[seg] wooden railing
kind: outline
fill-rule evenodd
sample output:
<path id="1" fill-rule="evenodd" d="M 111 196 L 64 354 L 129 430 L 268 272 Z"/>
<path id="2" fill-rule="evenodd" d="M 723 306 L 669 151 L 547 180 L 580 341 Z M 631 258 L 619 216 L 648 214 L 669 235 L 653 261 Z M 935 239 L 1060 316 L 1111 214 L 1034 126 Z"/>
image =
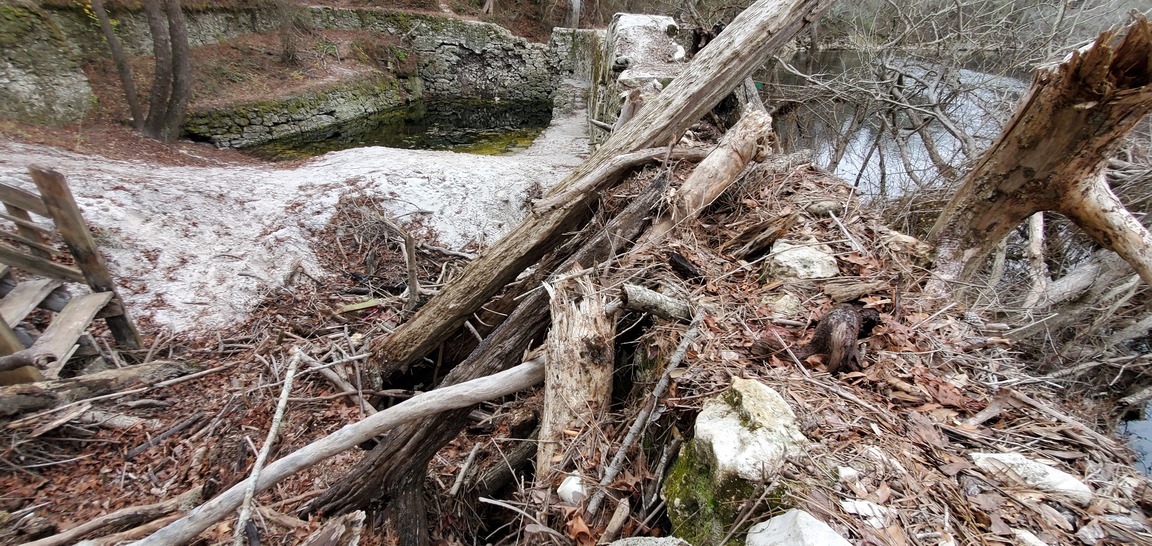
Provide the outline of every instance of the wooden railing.
<path id="1" fill-rule="evenodd" d="M 0 323 L 0 383 L 7 383 L 56 377 L 70 355 L 73 347 L 94 318 L 103 318 L 118 347 L 129 349 L 139 348 L 141 339 L 116 290 L 112 277 L 104 263 L 63 175 L 53 170 L 32 166 L 29 170 L 39 194 L 0 182 L 0 199 L 7 213 L 0 213 L 0 223 L 9 222 L 11 230 L 0 230 Z M 49 327 L 35 341 L 19 334 L 12 328 L 37 308 L 47 309 L 56 313 Z M 65 282 L 84 283 L 93 291 L 89 294 L 71 296 L 64 287 Z M 10 267 L 45 278 L 16 282 Z M 52 228 L 34 220 L 35 216 L 51 221 Z M 67 251 L 60 250 L 58 242 L 62 242 Z"/>

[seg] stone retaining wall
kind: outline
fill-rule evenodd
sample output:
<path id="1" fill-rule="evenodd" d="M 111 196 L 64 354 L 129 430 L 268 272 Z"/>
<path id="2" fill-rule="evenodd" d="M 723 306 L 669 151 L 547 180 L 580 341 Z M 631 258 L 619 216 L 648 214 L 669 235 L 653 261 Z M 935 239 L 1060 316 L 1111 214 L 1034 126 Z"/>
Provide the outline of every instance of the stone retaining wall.
<path id="1" fill-rule="evenodd" d="M 64 35 L 43 10 L 30 3 L 0 2 L 0 116 L 40 123 L 65 123 L 79 121 L 92 105 L 94 98 L 90 85 Z"/>
<path id="2" fill-rule="evenodd" d="M 400 106 L 420 96 L 419 81 L 402 82 L 393 78 L 381 76 L 313 92 L 286 100 L 262 101 L 231 106 L 225 109 L 190 114 L 184 125 L 185 131 L 195 139 L 208 141 L 219 147 L 243 148 L 302 133 L 373 114 Z"/>

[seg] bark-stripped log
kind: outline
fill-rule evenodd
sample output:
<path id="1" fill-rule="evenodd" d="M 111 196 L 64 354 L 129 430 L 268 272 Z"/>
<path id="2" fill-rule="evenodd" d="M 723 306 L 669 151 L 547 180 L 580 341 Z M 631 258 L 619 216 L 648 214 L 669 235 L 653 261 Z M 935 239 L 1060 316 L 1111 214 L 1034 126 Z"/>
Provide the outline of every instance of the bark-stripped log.
<path id="1" fill-rule="evenodd" d="M 541 417 L 536 469 L 537 483 L 549 486 L 552 472 L 565 470 L 562 466 L 554 466 L 554 457 L 563 456 L 570 443 L 565 441 L 570 431 L 577 434 L 575 441 L 580 441 L 579 431 L 597 425 L 610 404 L 614 358 L 615 319 L 606 313 L 604 297 L 586 275 L 557 284 L 550 292 L 552 323 L 545 345 L 545 378 L 544 401 Z"/>
<path id="2" fill-rule="evenodd" d="M 736 181 L 747 165 L 755 159 L 762 159 L 771 151 L 772 117 L 765 112 L 749 108 L 740 120 L 721 140 L 719 144 L 694 170 L 677 191 L 673 202 L 671 217 L 664 217 L 654 225 L 646 238 L 645 243 L 658 243 L 674 226 L 698 215 Z"/>

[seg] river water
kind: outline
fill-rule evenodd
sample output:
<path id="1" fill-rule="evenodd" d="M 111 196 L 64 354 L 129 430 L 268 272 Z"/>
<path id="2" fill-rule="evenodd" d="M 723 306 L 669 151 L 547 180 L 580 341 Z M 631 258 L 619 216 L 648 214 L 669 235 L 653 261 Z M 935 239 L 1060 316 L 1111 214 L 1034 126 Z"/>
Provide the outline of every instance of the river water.
<path id="1" fill-rule="evenodd" d="M 909 56 L 891 55 L 873 56 L 850 51 L 824 51 L 812 56 L 800 51 L 787 61 L 791 69 L 778 64 L 760 76 L 766 78 L 767 103 L 777 105 L 776 128 L 785 149 L 814 149 L 817 163 L 859 188 L 861 195 L 889 199 L 919 188 L 933 186 L 961 171 L 966 163 L 990 144 L 1014 109 L 1014 105 L 1028 85 L 1022 74 L 1005 75 L 979 69 L 995 65 L 986 57 L 972 60 L 961 67 L 948 68 Z M 935 162 L 924 139 L 934 146 Z M 911 112 L 900 103 L 916 105 Z"/>

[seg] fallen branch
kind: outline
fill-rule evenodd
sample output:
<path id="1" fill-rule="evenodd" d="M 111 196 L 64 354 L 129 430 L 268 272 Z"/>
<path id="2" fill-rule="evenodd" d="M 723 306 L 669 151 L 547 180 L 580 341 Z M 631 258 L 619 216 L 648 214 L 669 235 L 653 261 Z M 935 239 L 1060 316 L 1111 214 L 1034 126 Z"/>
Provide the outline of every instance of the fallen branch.
<path id="1" fill-rule="evenodd" d="M 543 359 L 536 359 L 500 373 L 432 391 L 415 397 L 356 423 L 348 425 L 318 441 L 312 443 L 273 463 L 266 468 L 255 485 L 255 492 L 260 492 L 294 474 L 353 447 L 399 425 L 452 409 L 462 408 L 513 393 L 543 381 Z M 134 543 L 138 546 L 173 546 L 185 544 L 238 507 L 252 478 L 248 478 L 145 539 Z"/>
<path id="2" fill-rule="evenodd" d="M 176 497 L 157 503 L 147 505 L 124 508 L 97 518 L 57 534 L 24 544 L 24 546 L 58 546 L 75 543 L 78 539 L 106 528 L 113 527 L 118 527 L 122 528 L 127 525 L 134 525 L 156 519 L 198 500 L 202 492 L 202 487 L 198 486 Z"/>
<path id="3" fill-rule="evenodd" d="M 235 531 L 233 542 L 236 546 L 242 546 L 244 541 L 244 531 L 251 516 L 251 506 L 258 480 L 272 445 L 275 441 L 280 429 L 297 368 L 301 359 L 302 350 L 295 346 L 293 353 L 289 360 L 277 406 L 265 440 L 258 454 L 252 469 L 243 500 Z"/>

